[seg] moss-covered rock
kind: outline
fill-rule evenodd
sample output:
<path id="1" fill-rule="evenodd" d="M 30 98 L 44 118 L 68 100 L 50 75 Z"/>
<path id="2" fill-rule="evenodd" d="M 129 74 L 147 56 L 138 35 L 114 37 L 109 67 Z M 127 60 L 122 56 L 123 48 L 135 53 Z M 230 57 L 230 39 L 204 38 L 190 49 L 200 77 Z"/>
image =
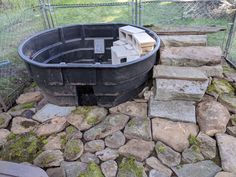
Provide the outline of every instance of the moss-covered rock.
<path id="1" fill-rule="evenodd" d="M 217 97 L 218 96 L 225 93 L 227 94 L 234 95 L 235 91 L 235 89 L 227 80 L 223 79 L 215 79 L 217 78 L 213 79 L 211 85 L 208 87 L 207 92 L 208 93 L 211 95 L 213 95 Z"/>
<path id="2" fill-rule="evenodd" d="M 223 65 L 223 72 L 225 73 L 232 72 L 230 73 L 235 72 L 236 72 L 236 70 L 228 65 Z"/>
<path id="3" fill-rule="evenodd" d="M 59 150 L 47 150 L 45 151 L 44 151 L 37 156 L 34 160 L 34 165 L 44 168 L 45 167 L 53 167 L 60 166 L 60 165 L 63 160 L 63 153 Z"/>
<path id="4" fill-rule="evenodd" d="M 236 113 L 236 96 L 231 95 L 227 94 L 223 94 L 219 96 L 219 99 L 218 99 L 220 103 L 221 103 L 225 106 L 226 106 L 229 111 L 233 113 Z"/>
<path id="5" fill-rule="evenodd" d="M 159 153 L 163 153 L 167 150 L 166 149 L 163 145 L 160 145 L 156 146 L 156 151 Z"/>
<path id="6" fill-rule="evenodd" d="M 28 103 L 24 104 L 20 104 L 13 107 L 7 112 L 14 117 L 19 116 L 21 116 L 23 112 L 28 111 L 26 110 L 30 110 L 34 112 L 35 112 L 35 104 L 33 103 Z"/>
<path id="7" fill-rule="evenodd" d="M 2 117 L 0 117 L 0 126 L 4 124 L 5 123 L 5 119 Z"/>
<path id="8" fill-rule="evenodd" d="M 129 159 L 124 158 L 119 165 L 118 177 L 143 177 L 144 171 L 144 169 L 142 165 L 137 163 L 134 158 L 127 158 Z"/>
<path id="9" fill-rule="evenodd" d="M 6 128 L 7 127 L 9 123 L 12 118 L 10 114 L 6 113 L 0 113 L 0 128 Z"/>
<path id="10" fill-rule="evenodd" d="M 107 114 L 107 110 L 104 108 L 99 107 L 95 106 L 80 106 L 69 115 L 67 120 L 68 120 L 69 123 L 77 128 L 81 131 L 86 130 L 90 128 L 103 120 Z"/>
<path id="11" fill-rule="evenodd" d="M 77 128 L 73 126 L 70 126 L 66 128 L 66 132 L 65 141 L 66 143 L 70 138 L 71 140 L 71 137 L 79 130 Z"/>
<path id="12" fill-rule="evenodd" d="M 78 176 L 80 177 L 104 177 L 104 176 L 100 168 L 96 163 L 93 162 L 88 164 L 86 172 L 83 173 Z"/>
<path id="13" fill-rule="evenodd" d="M 65 150 L 64 155 L 65 159 L 70 161 L 77 160 L 82 154 L 84 149 L 83 144 L 83 143 L 80 139 L 76 138 L 73 138 L 71 139 L 67 142 L 65 146 Z"/>
<path id="14" fill-rule="evenodd" d="M 192 147 L 192 145 L 195 146 L 200 146 L 201 142 L 197 139 L 197 137 L 191 134 L 190 135 L 188 138 L 189 143 Z"/>
<path id="15" fill-rule="evenodd" d="M 28 133 L 20 135 L 16 135 L 12 133 L 7 137 L 8 141 L 0 151 L 0 156 L 1 160 L 11 161 L 18 162 L 28 162 L 32 163 L 34 159 L 38 154 L 42 152 L 42 149 L 43 147 L 46 143 L 46 138 L 44 137 L 37 137 L 34 133 L 30 132 L 31 133 Z"/>

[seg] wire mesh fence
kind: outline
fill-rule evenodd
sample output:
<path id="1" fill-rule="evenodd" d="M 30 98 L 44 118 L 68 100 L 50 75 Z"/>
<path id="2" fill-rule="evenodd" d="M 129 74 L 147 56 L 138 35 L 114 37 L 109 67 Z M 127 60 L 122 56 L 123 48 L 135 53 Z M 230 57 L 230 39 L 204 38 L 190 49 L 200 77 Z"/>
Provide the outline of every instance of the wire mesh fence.
<path id="1" fill-rule="evenodd" d="M 88 0 L 85 1 L 81 0 L 76 3 L 72 0 L 73 1 L 54 0 L 45 2 L 44 0 L 41 0 L 41 4 L 43 4 L 45 11 L 46 17 L 49 21 L 48 24 L 52 27 L 64 25 L 69 24 L 84 23 L 115 22 L 134 23 L 135 5 L 135 0 L 115 0 L 117 1 L 103 0 L 96 1 Z"/>
<path id="2" fill-rule="evenodd" d="M 228 58 L 228 61 L 230 61 L 232 65 L 236 68 L 236 16 L 235 14 L 234 20 L 229 31 L 229 32 L 226 45 L 225 56 L 227 60 Z"/>
<path id="3" fill-rule="evenodd" d="M 19 2 L 15 0 L 2 0 L 0 3 L 0 19 L 1 23 L 0 30 L 0 89 L 0 110 L 2 109 L 6 110 L 12 105 L 17 97 L 22 91 L 26 85 L 30 83 L 30 78 L 27 74 L 24 64 L 21 61 L 18 56 L 17 49 L 21 41 L 32 34 L 45 28 L 44 19 L 42 18 L 40 6 L 39 8 L 37 1 L 32 1 L 28 0 Z"/>

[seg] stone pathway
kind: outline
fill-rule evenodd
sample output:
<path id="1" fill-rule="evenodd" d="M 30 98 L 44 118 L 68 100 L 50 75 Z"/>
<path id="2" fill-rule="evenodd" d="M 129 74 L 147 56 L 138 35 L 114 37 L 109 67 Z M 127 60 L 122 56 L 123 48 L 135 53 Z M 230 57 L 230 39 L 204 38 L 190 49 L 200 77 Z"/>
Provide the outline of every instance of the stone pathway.
<path id="1" fill-rule="evenodd" d="M 236 103 L 236 72 L 221 60 L 222 53 L 219 47 L 206 47 L 206 36 L 168 36 L 163 38 L 164 47 L 161 51 L 161 65 L 154 66 L 153 75 L 154 86 L 145 88 L 136 99 L 128 101 L 110 109 L 102 108 L 97 106 L 63 107 L 49 104 L 38 89 L 30 89 L 31 91 L 21 95 L 17 100 L 17 104 L 6 113 L 0 113 L 0 159 L 5 161 L 26 162 L 31 165 L 39 167 L 46 171 L 49 177 L 175 177 L 236 177 Z"/>

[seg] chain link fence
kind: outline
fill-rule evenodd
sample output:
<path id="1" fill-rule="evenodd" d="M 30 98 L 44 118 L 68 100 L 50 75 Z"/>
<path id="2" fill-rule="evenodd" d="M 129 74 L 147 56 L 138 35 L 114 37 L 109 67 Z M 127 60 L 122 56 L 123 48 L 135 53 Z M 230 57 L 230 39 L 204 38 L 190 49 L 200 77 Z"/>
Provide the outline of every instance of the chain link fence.
<path id="1" fill-rule="evenodd" d="M 227 40 L 228 38 L 226 45 L 225 56 L 228 61 L 232 63 L 231 64 L 236 68 L 236 33 L 235 35 L 236 31 L 236 16 L 235 14 L 233 22 L 229 31 L 228 37 Z"/>
<path id="2" fill-rule="evenodd" d="M 32 34 L 41 30 L 45 28 L 45 23 L 42 17 L 40 8 L 38 5 L 37 1 L 26 0 L 22 1 L 12 0 L 0 0 L 0 19 L 1 23 L 0 30 L 0 89 L 0 110 L 6 110 L 13 104 L 15 100 L 22 91 L 26 85 L 30 84 L 30 78 L 27 73 L 24 65 L 21 61 L 18 56 L 17 49 L 21 41 Z"/>
<path id="3" fill-rule="evenodd" d="M 135 0 L 117 0 L 113 1 L 109 0 L 84 0 L 76 1 L 70 0 L 72 1 L 58 0 L 40 0 L 41 4 L 44 8 L 46 16 L 47 23 L 49 27 L 53 27 L 60 26 L 68 24 L 87 23 L 100 23 L 115 22 L 134 23 L 135 7 Z"/>
<path id="4" fill-rule="evenodd" d="M 220 45 L 225 52 L 227 58 L 236 63 L 236 55 L 235 22 L 235 12 L 236 6 L 234 0 L 111 0 L 26 0 L 22 1 L 16 0 L 0 0 L 0 21 L 1 19 L 0 33 L 0 109 L 4 107 L 6 109 L 13 104 L 16 98 L 21 92 L 25 85 L 29 83 L 29 77 L 25 71 L 24 65 L 19 58 L 17 52 L 17 48 L 21 41 L 32 34 L 44 29 L 56 27 L 64 25 L 81 23 L 120 22 L 130 23 L 139 25 L 172 26 L 220 26 L 225 28 L 225 31 L 208 35 L 208 45 Z"/>

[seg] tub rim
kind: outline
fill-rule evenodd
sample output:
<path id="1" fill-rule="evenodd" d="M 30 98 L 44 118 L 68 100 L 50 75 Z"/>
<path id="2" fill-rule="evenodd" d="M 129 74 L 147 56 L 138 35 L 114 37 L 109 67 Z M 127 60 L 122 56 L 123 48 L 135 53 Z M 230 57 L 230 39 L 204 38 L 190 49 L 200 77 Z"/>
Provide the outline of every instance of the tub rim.
<path id="1" fill-rule="evenodd" d="M 156 33 L 149 29 L 136 25 L 125 23 L 95 23 L 93 24 L 77 24 L 60 26 L 55 28 L 44 30 L 32 35 L 24 40 L 19 46 L 18 49 L 18 54 L 23 61 L 27 63 L 38 67 L 45 68 L 108 68 L 106 69 L 113 68 L 120 68 L 135 64 L 143 61 L 146 60 L 157 52 L 160 48 L 161 42 L 160 38 Z M 26 44 L 32 39 L 46 32 L 48 32 L 59 29 L 60 28 L 70 27 L 81 26 L 91 26 L 94 25 L 128 25 L 142 29 L 152 34 L 156 39 L 155 47 L 152 51 L 147 54 L 140 57 L 136 60 L 119 64 L 114 65 L 112 64 L 102 64 L 98 63 L 92 64 L 79 63 L 53 64 L 49 64 L 37 62 L 32 60 L 27 56 L 23 53 L 23 49 Z"/>

